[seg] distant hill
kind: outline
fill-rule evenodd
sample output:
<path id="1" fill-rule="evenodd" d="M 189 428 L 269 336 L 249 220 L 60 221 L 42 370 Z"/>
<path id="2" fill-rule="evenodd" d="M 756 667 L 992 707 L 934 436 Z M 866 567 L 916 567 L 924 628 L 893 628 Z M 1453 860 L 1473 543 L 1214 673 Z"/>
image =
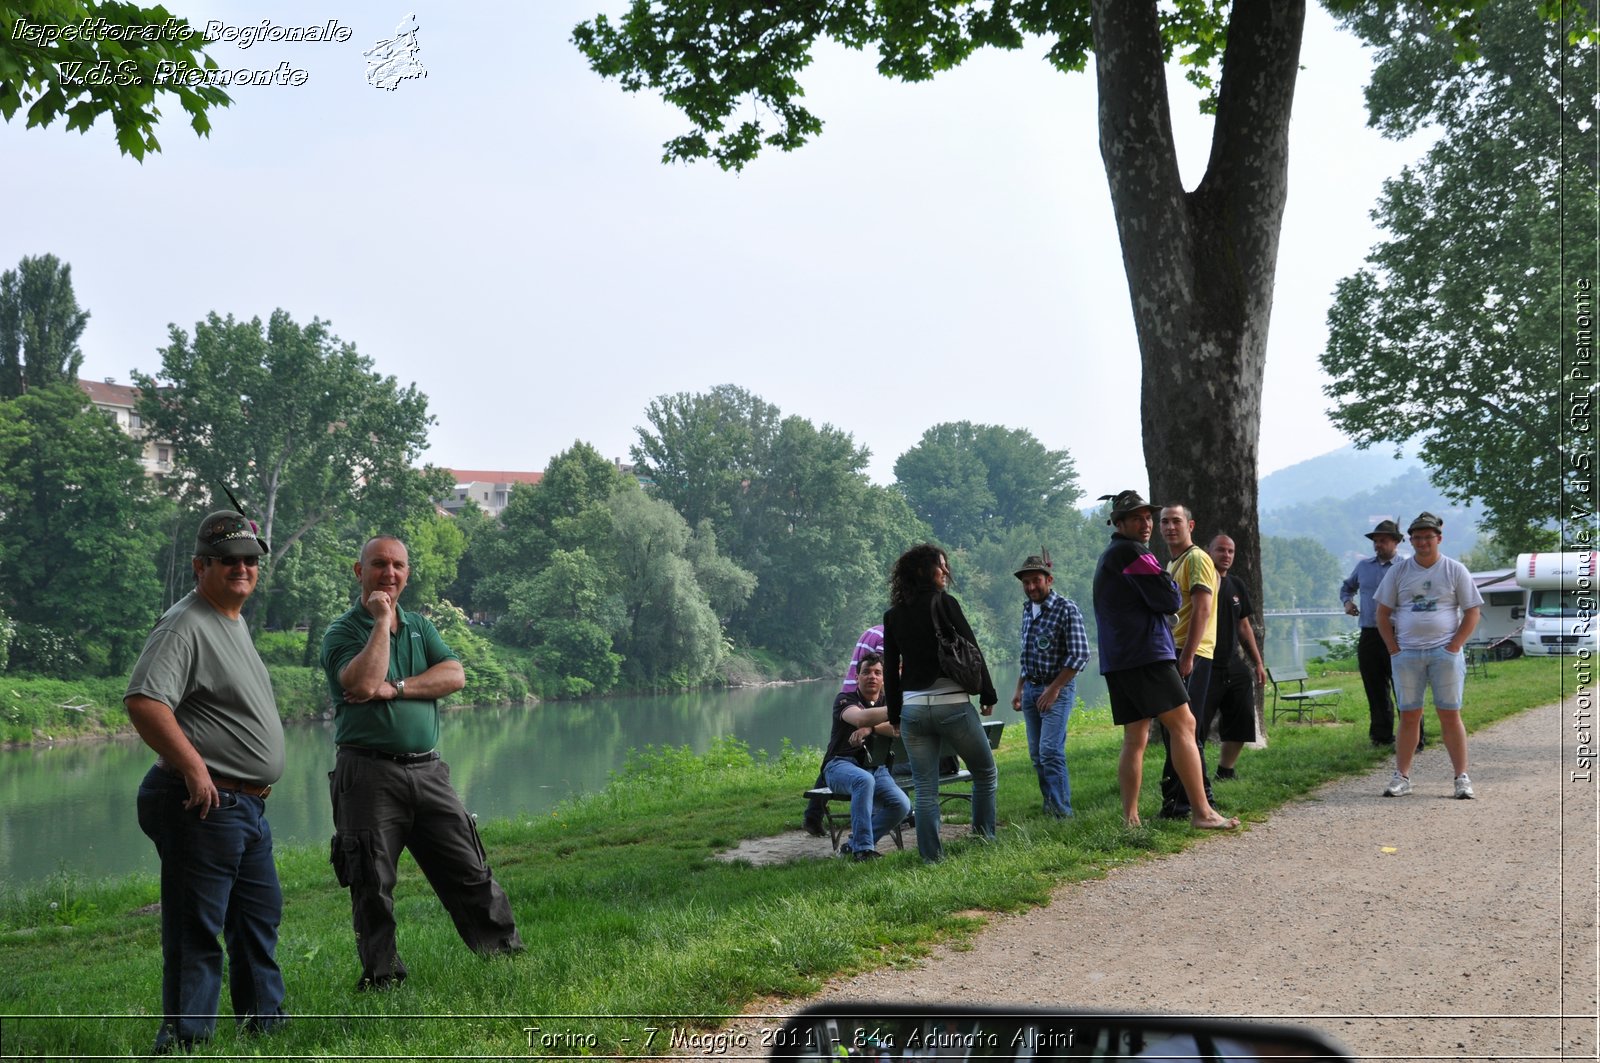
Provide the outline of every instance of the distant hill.
<path id="1" fill-rule="evenodd" d="M 1316 540 L 1344 564 L 1371 552 L 1365 536 L 1384 517 L 1396 519 L 1403 533 L 1407 522 L 1425 509 L 1439 515 L 1445 522 L 1445 553 L 1456 558 L 1472 549 L 1477 539 L 1477 511 L 1446 499 L 1430 481 L 1421 465 L 1410 464 L 1397 476 L 1364 488 L 1360 480 L 1335 480 L 1331 472 L 1324 480 L 1320 498 L 1279 506 L 1268 512 L 1263 503 L 1260 524 L 1261 535 L 1288 538 L 1303 536 Z M 1318 458 L 1295 467 L 1301 469 L 1326 459 Z M 1389 462 L 1391 474 L 1397 463 Z M 1409 547 L 1402 546 L 1402 553 L 1409 553 Z M 1338 458 L 1338 452 L 1326 458 Z"/>
<path id="2" fill-rule="evenodd" d="M 1402 458 L 1395 458 L 1387 444 L 1367 450 L 1359 450 L 1352 444 L 1272 473 L 1262 478 L 1259 484 L 1259 512 L 1264 515 L 1281 508 L 1301 503 L 1314 502 L 1329 497 L 1341 497 L 1385 484 L 1400 477 L 1410 469 L 1423 467 L 1414 446 L 1407 445 Z"/>

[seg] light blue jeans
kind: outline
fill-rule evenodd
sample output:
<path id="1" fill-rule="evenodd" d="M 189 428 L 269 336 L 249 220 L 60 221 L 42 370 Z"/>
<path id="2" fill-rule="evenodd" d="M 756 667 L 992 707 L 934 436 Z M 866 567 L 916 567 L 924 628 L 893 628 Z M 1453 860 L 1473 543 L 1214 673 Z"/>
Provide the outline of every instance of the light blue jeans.
<path id="1" fill-rule="evenodd" d="M 878 766 L 870 772 L 847 760 L 836 758 L 829 761 L 824 768 L 825 782 L 836 793 L 849 794 L 851 798 L 851 828 L 849 851 L 860 852 L 875 849 L 877 841 L 903 821 L 910 810 L 910 801 L 895 783 L 886 767 Z"/>
<path id="2" fill-rule="evenodd" d="M 939 834 L 940 816 L 938 793 L 940 745 L 946 740 L 972 773 L 972 833 L 985 838 L 995 837 L 997 769 L 975 705 L 968 701 L 934 704 L 908 698 L 903 707 L 900 729 L 911 763 L 915 794 L 916 828 L 919 855 L 928 863 L 942 859 L 943 851 Z"/>
<path id="3" fill-rule="evenodd" d="M 1465 653 L 1451 653 L 1443 646 L 1422 650 L 1403 650 L 1392 658 L 1393 675 L 1397 692 L 1398 709 L 1403 712 L 1423 709 L 1426 690 L 1431 686 L 1435 710 L 1457 711 L 1462 707 L 1465 676 Z"/>
<path id="4" fill-rule="evenodd" d="M 1064 752 L 1068 723 L 1075 699 L 1075 681 L 1068 682 L 1048 712 L 1041 713 L 1036 706 L 1038 697 L 1045 691 L 1046 685 L 1024 681 L 1022 692 L 1022 713 L 1026 729 L 1029 755 L 1036 771 L 1046 813 L 1058 816 L 1073 816 L 1070 800 L 1070 780 Z"/>

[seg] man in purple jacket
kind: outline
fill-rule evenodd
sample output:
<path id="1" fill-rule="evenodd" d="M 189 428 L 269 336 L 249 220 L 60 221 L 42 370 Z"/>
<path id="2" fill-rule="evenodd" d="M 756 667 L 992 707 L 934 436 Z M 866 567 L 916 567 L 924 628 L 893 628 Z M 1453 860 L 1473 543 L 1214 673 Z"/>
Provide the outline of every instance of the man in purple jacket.
<path id="1" fill-rule="evenodd" d="M 1194 743 L 1195 721 L 1188 704 L 1188 694 L 1177 668 L 1177 653 L 1168 619 L 1181 606 L 1181 592 L 1146 545 L 1153 532 L 1157 507 L 1145 501 L 1135 490 L 1103 497 L 1112 501 L 1110 521 L 1116 529 L 1097 566 L 1092 590 L 1101 670 L 1108 684 L 1114 722 L 1125 729 L 1118 772 L 1125 824 L 1137 827 L 1143 760 L 1151 719 L 1158 719 L 1172 735 L 1171 754 L 1174 768 L 1190 800 L 1190 824 L 1197 829 L 1233 829 L 1239 820 L 1218 815 L 1206 799 L 1198 750 Z"/>

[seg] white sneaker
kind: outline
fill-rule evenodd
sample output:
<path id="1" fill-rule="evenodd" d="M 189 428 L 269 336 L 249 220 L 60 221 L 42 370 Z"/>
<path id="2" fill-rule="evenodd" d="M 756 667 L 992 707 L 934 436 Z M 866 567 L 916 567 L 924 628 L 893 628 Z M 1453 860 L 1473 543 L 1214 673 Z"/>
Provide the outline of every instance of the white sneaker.
<path id="1" fill-rule="evenodd" d="M 1412 784 L 1408 777 L 1396 770 L 1393 775 L 1390 782 L 1383 792 L 1384 797 L 1395 797 L 1409 795 L 1412 791 Z"/>
<path id="2" fill-rule="evenodd" d="M 1454 798 L 1459 799 L 1473 799 L 1475 795 L 1471 781 L 1465 772 L 1456 776 L 1454 780 Z"/>

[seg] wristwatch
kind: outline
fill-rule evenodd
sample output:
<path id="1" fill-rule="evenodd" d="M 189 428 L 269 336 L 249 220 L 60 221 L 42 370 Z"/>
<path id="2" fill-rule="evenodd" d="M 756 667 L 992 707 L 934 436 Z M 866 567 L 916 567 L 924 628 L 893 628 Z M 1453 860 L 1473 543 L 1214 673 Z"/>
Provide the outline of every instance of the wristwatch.
<path id="1" fill-rule="evenodd" d="M 399 679 L 394 681 L 394 685 L 397 698 L 403 698 L 405 689 L 405 679 Z"/>

